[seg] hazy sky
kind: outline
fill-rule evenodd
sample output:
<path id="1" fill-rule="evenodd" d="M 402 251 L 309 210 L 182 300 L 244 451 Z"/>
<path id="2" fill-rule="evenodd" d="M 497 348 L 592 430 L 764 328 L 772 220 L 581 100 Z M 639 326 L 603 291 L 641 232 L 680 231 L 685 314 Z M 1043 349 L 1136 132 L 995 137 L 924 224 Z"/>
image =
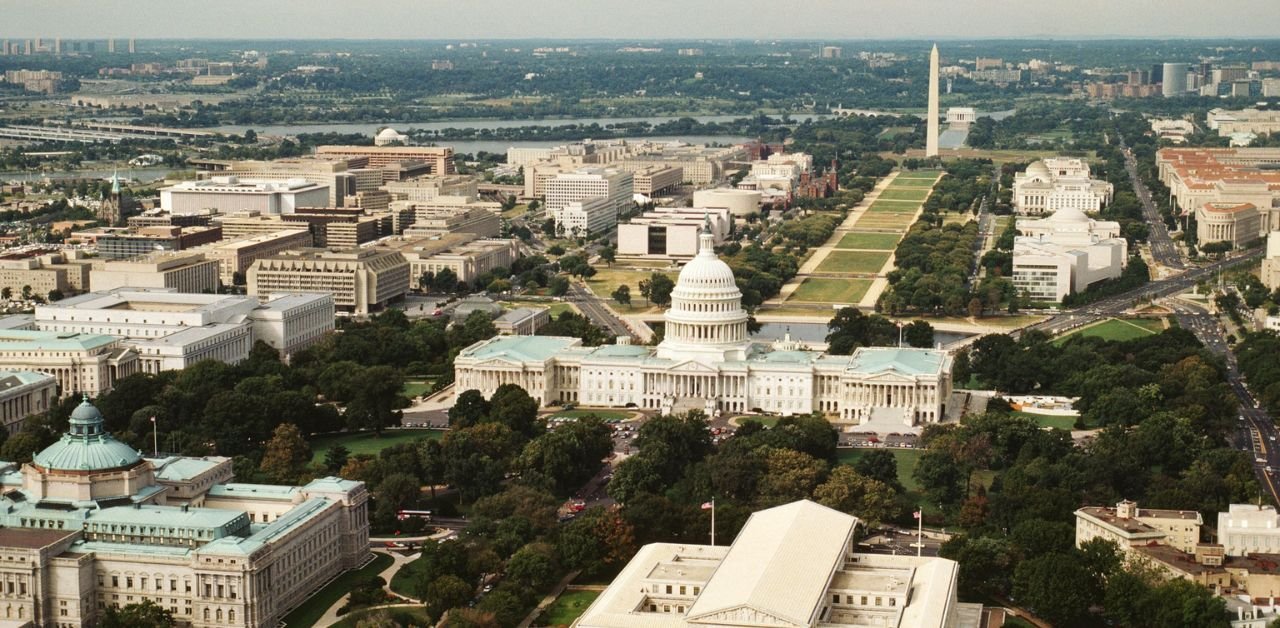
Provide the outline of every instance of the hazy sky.
<path id="1" fill-rule="evenodd" d="M 0 37 L 81 37 L 313 39 L 350 38 L 442 39 L 567 38 L 751 38 L 834 39 L 1035 37 L 1084 38 L 1107 36 L 1150 37 L 1280 37 L 1280 0 L 625 0 L 47 0 L 0 0 Z"/>

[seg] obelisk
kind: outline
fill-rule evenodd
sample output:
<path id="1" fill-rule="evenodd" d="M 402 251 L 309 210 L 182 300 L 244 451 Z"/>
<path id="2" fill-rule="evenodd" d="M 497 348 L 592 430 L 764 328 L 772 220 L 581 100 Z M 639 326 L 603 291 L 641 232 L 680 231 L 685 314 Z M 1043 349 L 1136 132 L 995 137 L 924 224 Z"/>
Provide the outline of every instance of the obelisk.
<path id="1" fill-rule="evenodd" d="M 939 56 L 938 49 L 935 43 L 930 54 L 928 94 L 927 128 L 926 145 L 926 157 L 938 156 L 939 152 L 938 142 L 939 134 Z"/>

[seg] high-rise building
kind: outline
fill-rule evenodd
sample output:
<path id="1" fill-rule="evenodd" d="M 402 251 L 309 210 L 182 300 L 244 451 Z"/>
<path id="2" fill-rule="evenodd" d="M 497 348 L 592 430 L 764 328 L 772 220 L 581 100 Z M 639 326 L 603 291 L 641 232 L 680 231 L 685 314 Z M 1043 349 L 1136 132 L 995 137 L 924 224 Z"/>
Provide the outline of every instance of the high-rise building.
<path id="1" fill-rule="evenodd" d="M 546 183 L 546 206 L 548 215 L 554 218 L 558 226 L 563 226 L 567 234 L 576 228 L 583 234 L 611 230 L 616 224 L 618 214 L 626 210 L 632 202 L 633 190 L 633 174 L 627 171 L 599 168 L 584 168 L 571 172 L 558 174 Z"/>
<path id="2" fill-rule="evenodd" d="M 939 127 L 939 53 L 935 43 L 930 54 L 928 88 L 927 132 L 926 141 L 926 158 L 939 155 L 938 143 Z"/>
<path id="3" fill-rule="evenodd" d="M 837 46 L 824 46 L 821 51 L 821 58 L 828 59 L 838 59 L 842 57 L 842 48 Z"/>
<path id="4" fill-rule="evenodd" d="M 1189 64 L 1185 63 L 1164 63 L 1162 71 L 1162 94 L 1165 98 L 1186 96 L 1188 90 L 1188 84 L 1187 77 L 1189 70 Z"/>
<path id="5" fill-rule="evenodd" d="M 116 52 L 115 45 L 115 41 L 112 37 L 107 40 L 107 51 L 109 54 L 113 54 Z"/>
<path id="6" fill-rule="evenodd" d="M 132 37 L 128 41 L 128 54 L 132 54 L 136 53 L 136 46 L 135 41 Z"/>
<path id="7" fill-rule="evenodd" d="M 1163 64 L 1156 63 L 1152 65 L 1150 72 L 1150 79 L 1151 83 L 1156 84 L 1163 82 Z"/>

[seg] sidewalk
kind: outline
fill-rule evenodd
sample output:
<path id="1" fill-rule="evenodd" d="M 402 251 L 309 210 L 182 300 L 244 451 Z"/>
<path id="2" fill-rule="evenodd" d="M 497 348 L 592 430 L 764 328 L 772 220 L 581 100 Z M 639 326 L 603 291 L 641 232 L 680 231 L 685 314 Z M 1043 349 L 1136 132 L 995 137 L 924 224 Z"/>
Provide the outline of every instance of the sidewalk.
<path id="1" fill-rule="evenodd" d="M 518 625 L 518 628 L 529 628 L 541 612 L 551 605 L 564 591 L 573 580 L 577 578 L 581 571 L 575 570 L 566 575 L 538 604 Z"/>

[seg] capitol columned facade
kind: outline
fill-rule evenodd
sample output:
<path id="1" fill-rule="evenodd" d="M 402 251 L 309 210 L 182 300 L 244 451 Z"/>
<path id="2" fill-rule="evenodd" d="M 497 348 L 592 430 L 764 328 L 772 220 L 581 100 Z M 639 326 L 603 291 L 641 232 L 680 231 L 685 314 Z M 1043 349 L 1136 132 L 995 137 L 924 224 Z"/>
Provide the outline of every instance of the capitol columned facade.
<path id="1" fill-rule="evenodd" d="M 784 415 L 821 412 L 837 423 L 859 425 L 874 421 L 908 427 L 940 421 L 951 392 L 952 359 L 945 351 L 903 348 L 860 348 L 852 355 L 826 355 L 786 338 L 770 344 L 753 342 L 748 331 L 748 318 L 731 268 L 714 254 L 712 234 L 705 230 L 700 236 L 699 253 L 682 269 L 672 293 L 670 309 L 664 314 L 665 337 L 657 347 L 620 344 L 586 348 L 578 338 L 547 336 L 499 336 L 462 349 L 455 361 L 455 386 L 458 391 L 477 389 L 488 398 L 501 384 L 517 384 L 543 405 L 571 402 L 595 407 L 632 407 L 669 412 L 700 408 L 711 413 L 760 411 Z"/>

